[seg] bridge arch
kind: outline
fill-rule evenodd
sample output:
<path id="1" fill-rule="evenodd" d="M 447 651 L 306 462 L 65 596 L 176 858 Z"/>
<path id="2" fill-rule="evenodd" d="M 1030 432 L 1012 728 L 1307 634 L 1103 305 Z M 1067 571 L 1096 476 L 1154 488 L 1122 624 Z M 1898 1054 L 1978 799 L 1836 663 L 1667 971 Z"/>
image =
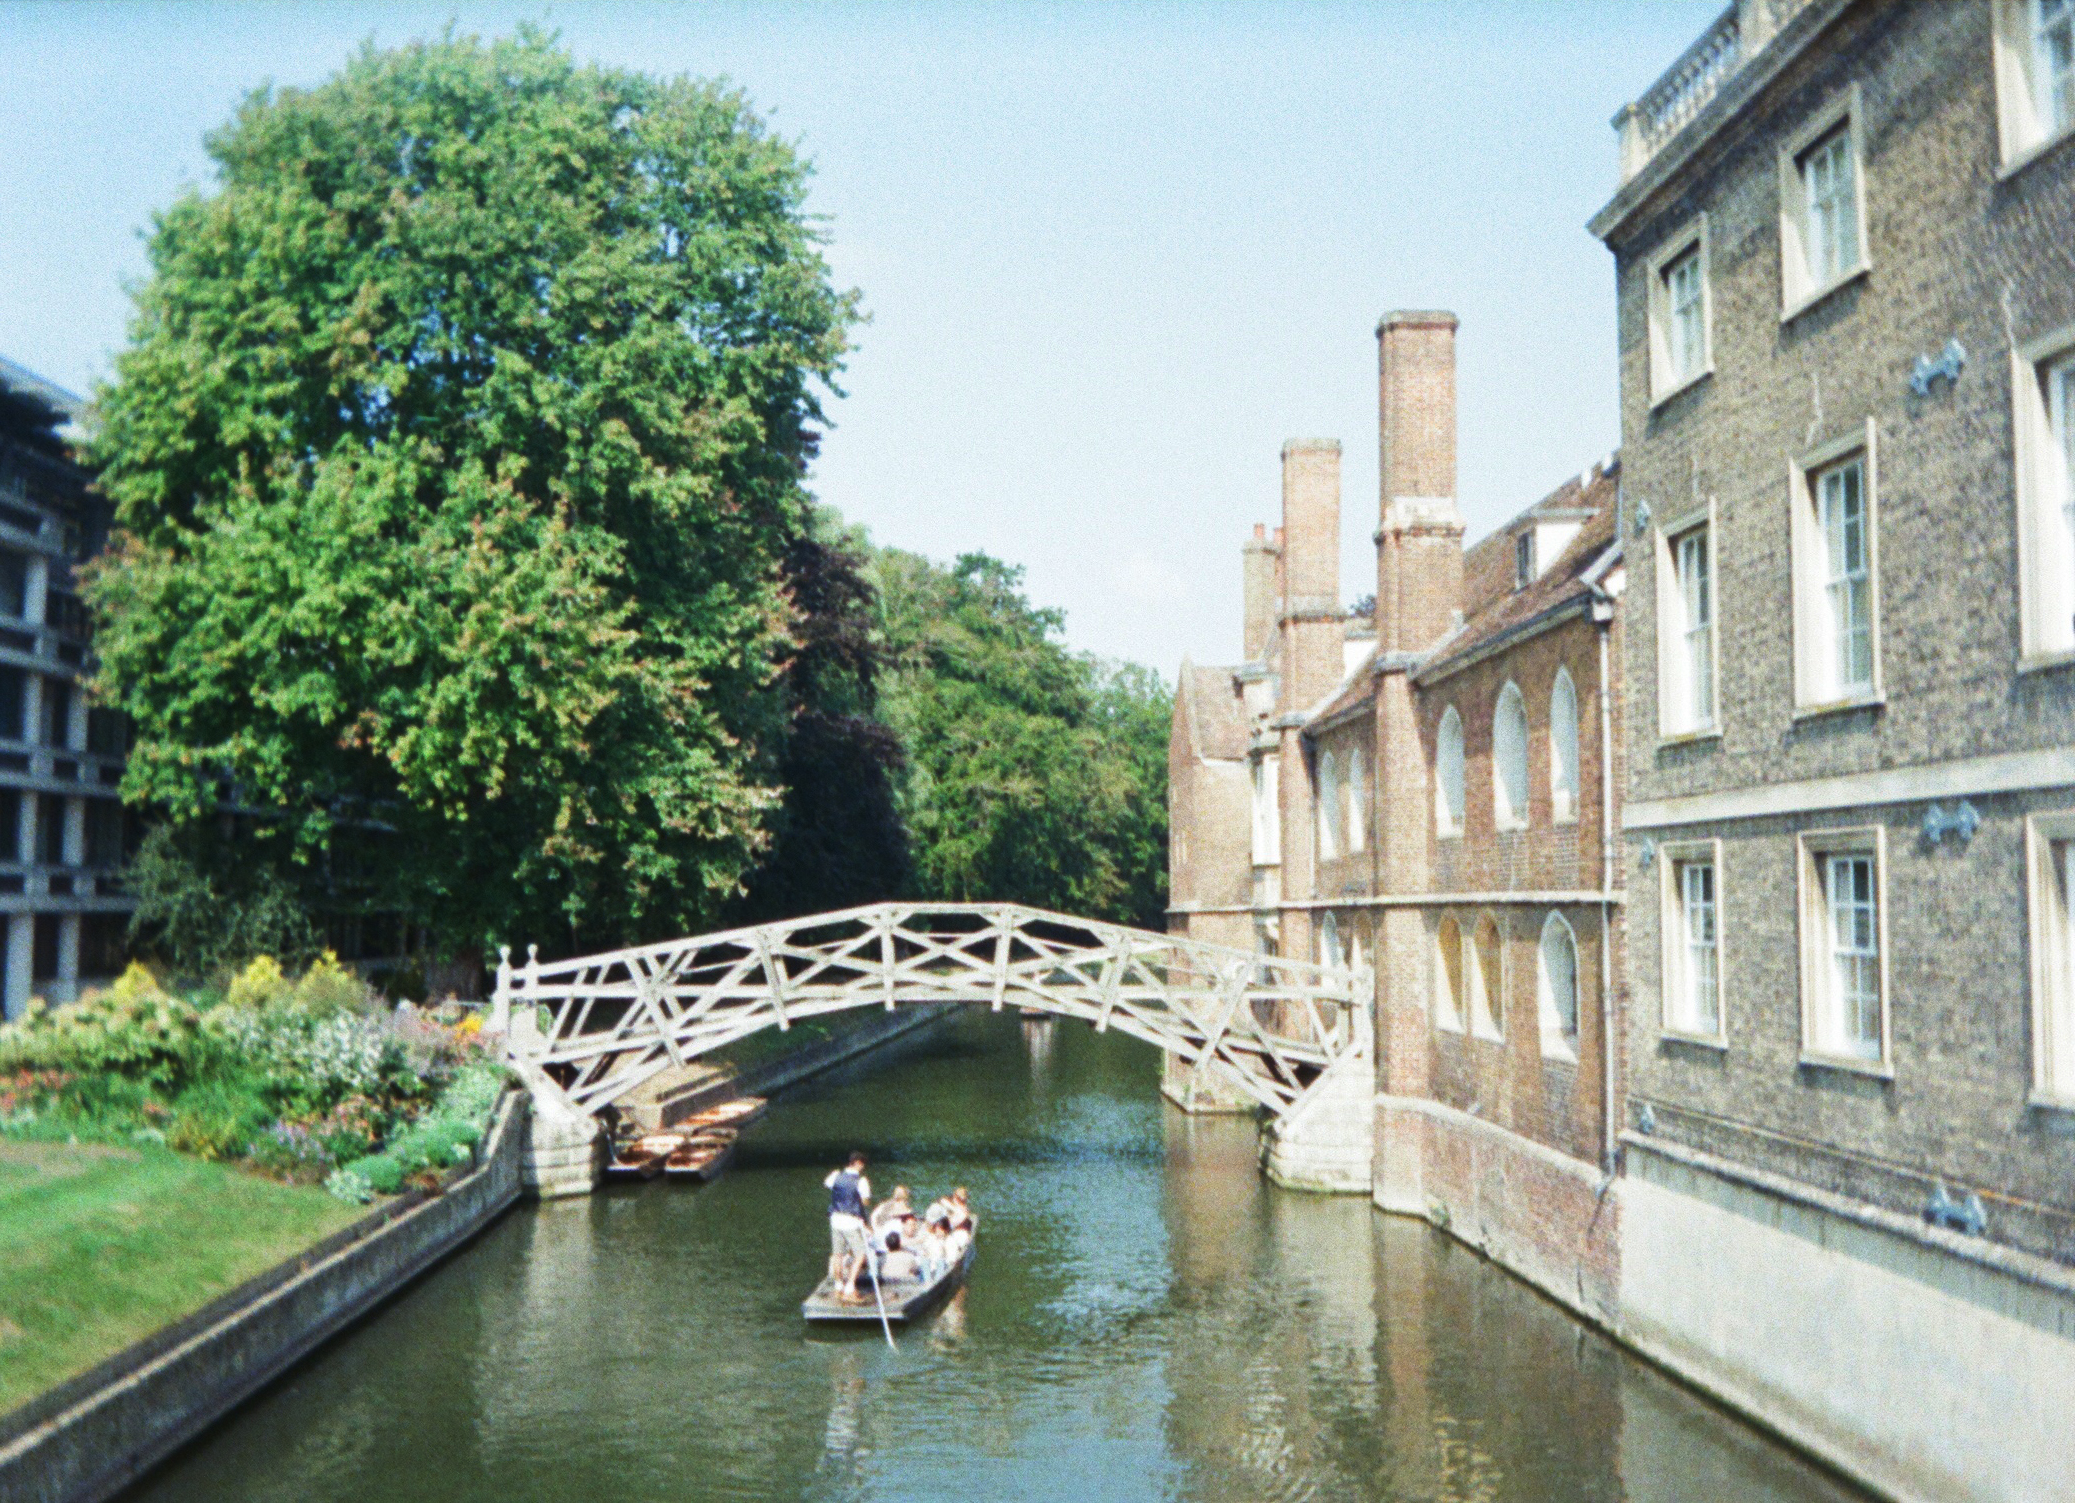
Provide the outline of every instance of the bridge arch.
<path id="1" fill-rule="evenodd" d="M 534 1093 L 536 1110 L 567 1123 L 590 1118 L 666 1068 L 686 1064 L 755 1032 L 837 1012 L 951 1002 L 1038 1010 L 1126 1033 L 1187 1061 L 1196 1077 L 1216 1076 L 1265 1108 L 1275 1133 L 1321 1117 L 1325 1099 L 1370 1101 L 1373 1078 L 1366 972 L 1267 955 L 1009 904 L 884 903 L 551 962 L 500 958 L 492 1015 L 513 1067 Z"/>

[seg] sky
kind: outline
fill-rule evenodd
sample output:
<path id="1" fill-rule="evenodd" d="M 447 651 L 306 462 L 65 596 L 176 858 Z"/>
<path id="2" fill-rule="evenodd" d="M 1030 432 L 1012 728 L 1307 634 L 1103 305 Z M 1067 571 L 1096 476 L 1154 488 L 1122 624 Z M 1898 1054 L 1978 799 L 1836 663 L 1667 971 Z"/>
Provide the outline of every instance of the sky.
<path id="1" fill-rule="evenodd" d="M 1065 611 L 1072 645 L 1160 669 L 1239 657 L 1241 541 L 1279 510 L 1279 450 L 1287 437 L 1339 437 L 1343 447 L 1343 596 L 1371 591 L 1377 500 L 1375 324 L 1389 309 L 1445 307 L 1459 314 L 1459 498 L 1473 541 L 1617 446 L 1613 262 L 1582 226 L 1615 189 L 1614 110 L 1643 91 L 1720 12 L 1724 0 L 1376 0 L 1347 4 L 776 4 L 38 3 L 0 9 L 0 353 L 82 394 L 111 374 L 154 211 L 212 179 L 203 139 L 253 87 L 319 83 L 360 44 L 545 24 L 582 60 L 734 81 L 817 168 L 810 199 L 838 285 L 859 288 L 871 321 L 859 330 L 812 488 L 877 540 L 944 559 L 979 549 L 1024 567 L 1031 597 Z"/>

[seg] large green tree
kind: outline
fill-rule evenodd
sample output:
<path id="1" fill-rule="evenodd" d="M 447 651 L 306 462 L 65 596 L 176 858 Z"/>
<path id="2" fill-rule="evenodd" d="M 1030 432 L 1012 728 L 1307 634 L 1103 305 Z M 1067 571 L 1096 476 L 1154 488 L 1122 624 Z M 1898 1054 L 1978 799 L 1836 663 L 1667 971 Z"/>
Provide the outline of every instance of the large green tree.
<path id="1" fill-rule="evenodd" d="M 304 895 L 321 902 L 341 845 L 377 833 L 377 859 L 361 856 L 353 901 L 421 919 L 450 947 L 499 936 L 586 942 L 695 927 L 736 890 L 760 851 L 790 709 L 777 669 L 796 646 L 785 559 L 807 530 L 801 477 L 854 314 L 854 296 L 832 288 L 804 202 L 807 167 L 733 91 L 577 64 L 548 38 L 530 31 L 492 44 L 462 37 L 360 55 L 319 88 L 256 92 L 208 143 L 219 179 L 157 217 L 131 341 L 101 402 L 97 456 L 121 531 L 87 588 L 100 620 L 101 692 L 136 728 L 124 794 L 190 831 L 193 860 L 226 807 L 256 812 Z"/>
<path id="2" fill-rule="evenodd" d="M 1061 613 L 1032 605 L 1022 591 L 1021 571 L 982 554 L 962 555 L 949 570 L 899 550 L 883 550 L 874 561 L 881 631 L 887 662 L 880 688 L 881 711 L 907 755 L 900 799 L 912 848 L 914 891 L 923 896 L 954 900 L 1012 900 L 1163 929 L 1166 894 L 1166 749 L 1171 698 L 1156 674 L 1071 653 L 1061 642 Z"/>

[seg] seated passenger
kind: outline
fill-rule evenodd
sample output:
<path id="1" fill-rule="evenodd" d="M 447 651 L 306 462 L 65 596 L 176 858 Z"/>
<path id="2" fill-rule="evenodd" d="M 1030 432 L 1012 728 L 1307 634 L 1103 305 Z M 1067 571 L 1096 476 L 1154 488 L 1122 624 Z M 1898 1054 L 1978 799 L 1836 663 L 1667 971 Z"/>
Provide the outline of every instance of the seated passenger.
<path id="1" fill-rule="evenodd" d="M 955 1265 L 964 1255 L 972 1240 L 969 1223 L 963 1223 L 951 1229 L 943 1242 L 944 1259 L 946 1266 Z"/>
<path id="2" fill-rule="evenodd" d="M 902 1215 L 910 1212 L 910 1191 L 906 1185 L 897 1185 L 886 1201 L 873 1209 L 870 1218 L 872 1230 L 877 1233 L 890 1225 L 897 1225 Z"/>
<path id="3" fill-rule="evenodd" d="M 915 1254 L 904 1246 L 901 1234 L 897 1231 L 889 1231 L 885 1239 L 886 1250 L 879 1263 L 878 1274 L 882 1282 L 895 1282 L 915 1279 L 921 1276 L 921 1265 Z"/>
<path id="4" fill-rule="evenodd" d="M 933 1222 L 942 1219 L 952 1227 L 963 1225 L 969 1232 L 975 1229 L 975 1222 L 969 1205 L 966 1188 L 960 1185 L 951 1194 L 932 1203 L 926 1214 L 926 1220 Z"/>

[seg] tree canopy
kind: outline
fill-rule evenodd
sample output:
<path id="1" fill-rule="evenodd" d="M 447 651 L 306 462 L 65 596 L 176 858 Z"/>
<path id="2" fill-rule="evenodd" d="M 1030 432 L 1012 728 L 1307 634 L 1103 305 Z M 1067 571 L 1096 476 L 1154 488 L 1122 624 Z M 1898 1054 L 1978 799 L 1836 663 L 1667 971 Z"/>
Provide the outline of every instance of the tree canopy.
<path id="1" fill-rule="evenodd" d="M 578 64 L 539 32 L 497 42 L 455 38 L 360 55 L 318 88 L 257 91 L 207 143 L 220 179 L 157 217 L 130 345 L 101 401 L 95 456 L 117 508 L 118 538 L 86 585 L 99 620 L 100 692 L 135 728 L 124 794 L 194 832 L 227 808 L 255 812 L 303 890 L 419 916 L 449 945 L 523 933 L 590 941 L 692 929 L 735 893 L 763 847 L 792 705 L 778 669 L 795 650 L 797 549 L 808 533 L 802 477 L 855 314 L 855 296 L 832 287 L 804 201 L 808 167 L 733 91 Z M 343 884 L 337 850 L 371 831 L 388 854 Z"/>
<path id="2" fill-rule="evenodd" d="M 1008 900 L 1158 929 L 1165 927 L 1167 743 L 1171 698 L 1158 676 L 1142 668 L 1107 664 L 1064 648 L 1060 612 L 1031 605 L 1021 589 L 1022 572 L 983 554 L 965 554 L 948 570 L 899 550 L 882 550 L 875 559 L 879 622 L 887 663 L 880 690 L 881 712 L 906 751 L 899 801 L 911 844 L 915 892 L 948 900 Z"/>

